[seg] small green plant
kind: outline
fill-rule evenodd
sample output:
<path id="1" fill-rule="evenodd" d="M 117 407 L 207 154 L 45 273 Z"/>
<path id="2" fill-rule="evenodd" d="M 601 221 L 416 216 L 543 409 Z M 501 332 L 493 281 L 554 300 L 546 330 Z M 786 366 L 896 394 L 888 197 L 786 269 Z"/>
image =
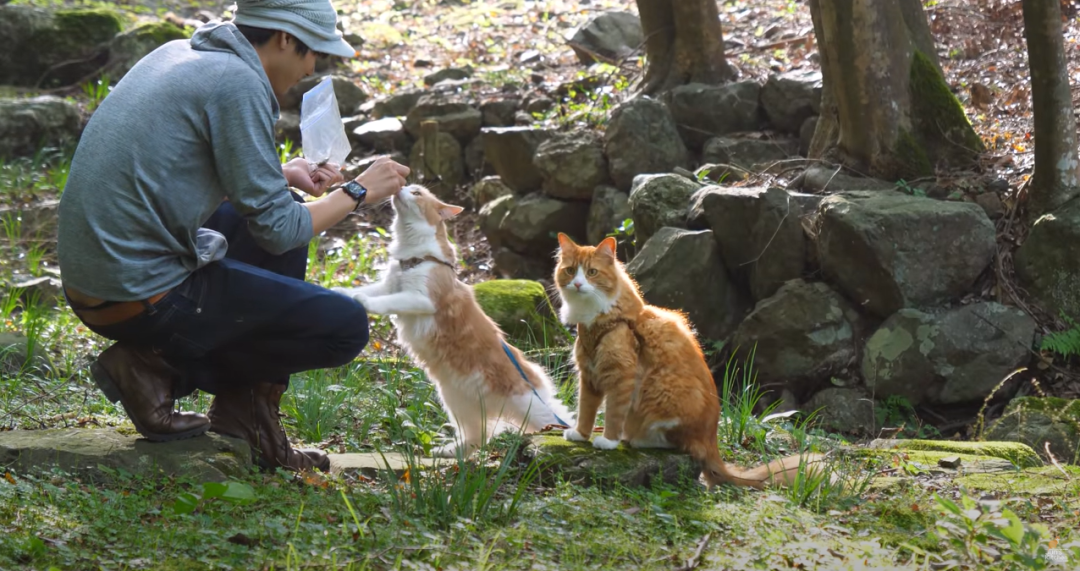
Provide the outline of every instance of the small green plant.
<path id="1" fill-rule="evenodd" d="M 942 554 L 930 554 L 919 548 L 909 545 L 903 546 L 929 560 L 934 559 L 933 567 L 937 569 L 957 569 L 982 568 L 1000 562 L 1006 562 L 1009 569 L 1023 569 L 1036 570 L 1048 569 L 1054 563 L 1049 556 L 1050 543 L 1043 540 L 1048 534 L 1048 528 L 1043 524 L 1023 522 L 1013 511 L 1003 507 L 1001 501 L 977 501 L 963 494 L 958 503 L 935 493 L 934 498 L 942 513 L 933 532 L 943 543 L 945 548 Z"/>
<path id="2" fill-rule="evenodd" d="M 888 397 L 876 403 L 874 408 L 875 420 L 878 427 L 898 427 L 903 428 L 897 436 L 905 436 L 911 438 L 921 439 L 939 437 L 940 433 L 935 427 L 923 424 L 918 417 L 914 408 L 908 399 L 900 395 L 889 395 Z"/>
<path id="3" fill-rule="evenodd" d="M 750 353 L 742 366 L 736 363 L 737 351 L 733 351 L 726 364 L 720 392 L 721 414 L 719 429 L 721 439 L 737 446 L 751 446 L 760 451 L 764 451 L 767 431 L 763 419 L 774 413 L 779 401 L 772 402 L 762 411 L 760 417 L 754 412 L 765 393 L 756 382 L 756 373 L 752 370 L 756 346 Z"/>
<path id="4" fill-rule="evenodd" d="M 82 90 L 89 100 L 87 105 L 88 111 L 93 112 L 109 94 L 112 88 L 108 74 L 103 74 L 98 80 L 86 83 L 82 85 Z"/>
<path id="5" fill-rule="evenodd" d="M 903 192 L 913 196 L 923 197 L 927 196 L 925 190 L 921 188 L 912 186 L 910 183 L 903 179 L 901 179 L 896 182 L 896 187 Z"/>
<path id="6" fill-rule="evenodd" d="M 1070 326 L 1063 331 L 1056 332 L 1052 332 L 1043 337 L 1040 348 L 1044 351 L 1051 351 L 1060 355 L 1064 358 L 1080 355 L 1080 326 L 1062 310 L 1059 317 Z"/>
<path id="7" fill-rule="evenodd" d="M 190 514 L 204 509 L 209 504 L 213 502 L 224 502 L 235 505 L 247 505 L 256 502 L 254 491 L 249 485 L 235 481 L 229 481 L 224 483 L 216 482 L 207 482 L 203 484 L 201 492 L 183 492 L 176 499 L 172 506 L 175 514 Z"/>

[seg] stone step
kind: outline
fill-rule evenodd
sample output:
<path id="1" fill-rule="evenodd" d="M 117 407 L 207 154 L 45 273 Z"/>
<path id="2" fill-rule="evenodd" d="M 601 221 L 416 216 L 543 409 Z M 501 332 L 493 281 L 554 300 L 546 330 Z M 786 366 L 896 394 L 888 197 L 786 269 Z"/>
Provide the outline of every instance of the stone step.
<path id="1" fill-rule="evenodd" d="M 134 475 L 161 474 L 176 477 L 189 477 L 201 482 L 225 480 L 232 477 L 241 477 L 250 472 L 252 466 L 250 448 L 244 441 L 211 433 L 198 437 L 163 443 L 152 442 L 143 438 L 131 429 L 122 427 L 93 429 L 72 428 L 39 430 L 19 430 L 0 432 L 0 466 L 18 472 L 44 472 L 56 468 L 66 473 L 98 480 L 108 480 L 121 471 Z"/>

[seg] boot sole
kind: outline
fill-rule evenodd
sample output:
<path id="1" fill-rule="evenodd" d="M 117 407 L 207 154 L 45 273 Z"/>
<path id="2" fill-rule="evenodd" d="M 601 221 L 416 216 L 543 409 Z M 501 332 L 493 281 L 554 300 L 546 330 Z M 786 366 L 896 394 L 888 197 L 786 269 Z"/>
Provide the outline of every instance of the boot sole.
<path id="1" fill-rule="evenodd" d="M 105 369 L 99 363 L 95 362 L 91 364 L 91 376 L 97 386 L 111 403 L 119 402 L 139 433 L 145 438 L 153 442 L 166 442 L 180 440 L 202 435 L 210 429 L 210 423 L 200 427 L 181 432 L 169 434 L 160 434 L 146 430 L 133 414 L 121 397 L 121 393 Z"/>

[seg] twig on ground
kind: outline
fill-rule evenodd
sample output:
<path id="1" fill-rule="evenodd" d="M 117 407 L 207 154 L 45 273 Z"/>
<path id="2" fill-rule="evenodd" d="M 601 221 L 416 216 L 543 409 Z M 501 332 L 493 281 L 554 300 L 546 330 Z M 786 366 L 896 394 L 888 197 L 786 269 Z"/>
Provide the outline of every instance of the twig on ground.
<path id="1" fill-rule="evenodd" d="M 701 556 L 711 540 L 712 532 L 709 532 L 702 538 L 693 554 L 682 567 L 678 567 L 676 571 L 691 571 L 700 565 Z"/>

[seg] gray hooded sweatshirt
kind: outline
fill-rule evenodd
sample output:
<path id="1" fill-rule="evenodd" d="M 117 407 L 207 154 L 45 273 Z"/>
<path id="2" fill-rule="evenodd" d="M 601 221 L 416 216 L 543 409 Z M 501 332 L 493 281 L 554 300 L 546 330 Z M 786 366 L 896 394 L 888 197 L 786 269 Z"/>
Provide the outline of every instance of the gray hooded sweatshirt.
<path id="1" fill-rule="evenodd" d="M 191 39 L 170 42 L 140 60 L 103 101 L 89 122 L 79 142 L 59 208 L 58 257 L 64 283 L 91 296 L 114 301 L 140 300 L 174 287 L 196 269 L 223 255 L 219 236 L 199 229 L 225 198 L 246 218 L 249 230 L 259 244 L 275 255 L 306 244 L 313 236 L 310 212 L 291 197 L 275 146 L 274 131 L 280 108 L 255 50 L 231 23 L 202 26 Z"/>

